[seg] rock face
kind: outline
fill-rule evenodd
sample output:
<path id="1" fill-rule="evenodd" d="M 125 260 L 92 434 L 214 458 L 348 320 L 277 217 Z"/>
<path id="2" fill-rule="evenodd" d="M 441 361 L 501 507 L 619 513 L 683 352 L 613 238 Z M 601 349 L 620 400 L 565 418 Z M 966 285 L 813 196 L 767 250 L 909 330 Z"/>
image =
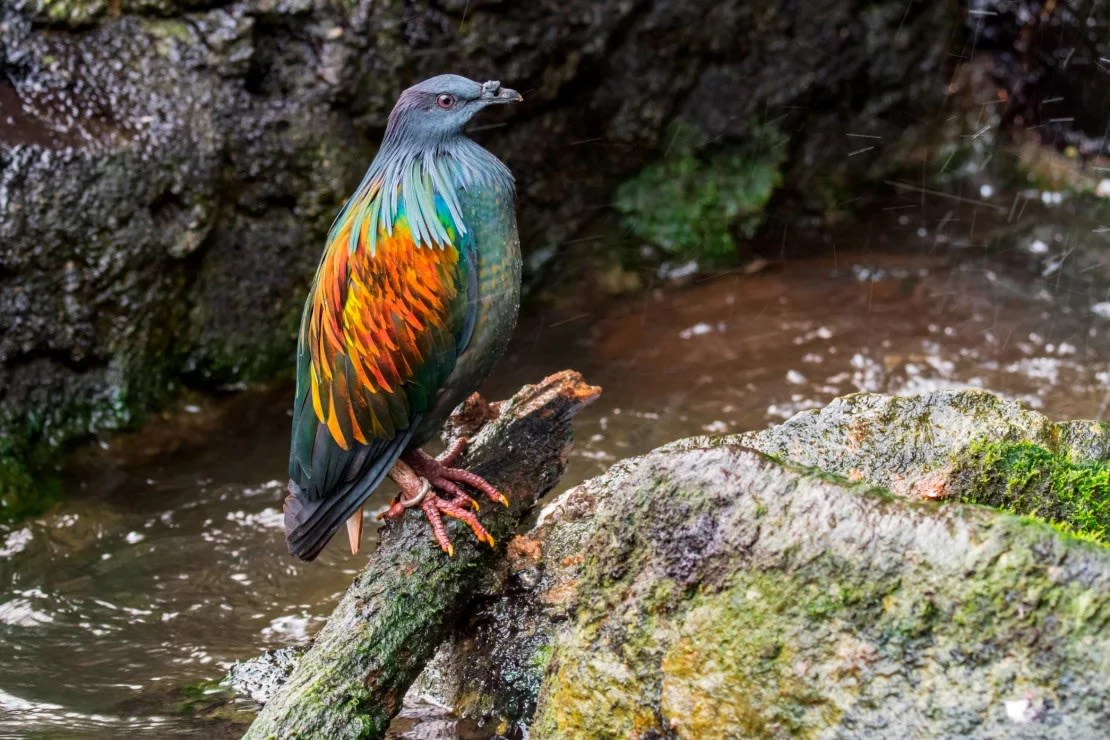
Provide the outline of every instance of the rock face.
<path id="1" fill-rule="evenodd" d="M 937 392 L 913 397 L 891 397 L 878 394 L 858 394 L 838 399 L 818 411 L 800 414 L 777 427 L 736 437 L 735 441 L 792 463 L 883 487 L 900 496 L 928 500 L 947 499 L 996 504 L 1014 482 L 998 479 L 1023 458 L 1038 457 L 1045 475 L 1057 469 L 1074 471 L 1073 482 L 1096 488 L 1091 497 L 1105 499 L 1104 507 L 1110 507 L 1110 489 L 1104 479 L 1104 461 L 1110 459 L 1110 426 L 1094 421 L 1056 421 L 983 391 Z M 1039 513 L 1028 505 L 1042 503 L 1041 516 L 1063 524 L 1075 526 L 1075 510 L 1053 516 L 1044 501 L 1020 501 L 1021 495 L 1034 496 L 1039 477 L 1031 472 L 1006 507 L 1024 513 Z M 1102 525 L 1089 528 L 1092 535 L 1110 529 L 1110 508 L 1102 514 Z M 1046 494 L 1058 500 L 1072 493 L 1062 484 Z M 705 438 L 677 442 L 675 448 L 712 442 Z"/>
<path id="2" fill-rule="evenodd" d="M 126 423 L 164 396 L 173 382 L 226 383 L 267 376 L 291 365 L 293 328 L 330 219 L 369 161 L 396 93 L 416 79 L 450 69 L 481 78 L 498 76 L 524 91 L 528 101 L 508 127 L 481 136 L 518 174 L 524 242 L 530 248 L 556 245 L 611 199 L 613 187 L 665 149 L 667 125 L 680 117 L 725 147 L 746 137 L 750 120 L 771 118 L 784 134 L 786 185 L 820 200 L 828 188 L 871 173 L 894 158 L 847 157 L 830 139 L 855 129 L 903 141 L 940 106 L 947 41 L 960 21 L 946 4 L 832 0 L 822 3 L 673 2 L 669 0 L 498 4 L 447 0 L 436 3 L 305 0 L 17 0 L 0 8 L 0 457 L 26 464 L 35 449 Z"/>
<path id="3" fill-rule="evenodd" d="M 1110 155 L 1110 142 L 1105 123 L 1110 113 L 1110 97 L 1105 84 L 1105 40 L 1110 34 L 1110 7 L 1096 0 L 1062 0 L 1048 4 L 1032 0 L 973 0 L 969 4 L 967 27 L 977 50 L 988 53 L 995 61 L 995 80 L 1008 91 L 1010 99 L 1003 113 L 1005 121 L 1019 129 L 1035 122 L 1041 137 L 1058 145 L 1073 145 L 1084 158 L 1096 155 Z"/>
<path id="4" fill-rule="evenodd" d="M 264 703 L 270 700 L 281 686 L 287 681 L 297 663 L 305 651 L 304 647 L 298 646 L 271 650 L 254 659 L 235 663 L 229 670 L 226 680 L 228 687 L 236 693 L 250 698 L 259 703 Z"/>
<path id="5" fill-rule="evenodd" d="M 70 437 L 127 423 L 165 395 L 170 383 L 187 375 L 223 382 L 272 372 L 287 351 L 296 316 L 295 304 L 312 272 L 318 243 L 338 202 L 369 152 L 348 117 L 331 110 L 336 91 L 317 77 L 333 50 L 309 66 L 301 57 L 344 19 L 338 11 L 309 13 L 310 6 L 253 14 L 235 5 L 171 17 L 142 16 L 102 17 L 104 4 L 74 2 L 4 10 L 0 22 L 0 249 L 0 454 L 23 459 Z"/>
<path id="6" fill-rule="evenodd" d="M 913 737 L 1095 737 L 1110 718 L 1110 548 L 1038 520 L 958 501 L 1016 486 L 992 467 L 1002 458 L 978 452 L 1020 445 L 1041 450 L 1059 465 L 1081 466 L 1095 477 L 1106 512 L 1109 432 L 1103 424 L 1058 423 L 982 392 L 941 393 L 906 399 L 869 395 L 850 396 L 764 432 L 733 437 L 688 439 L 624 463 L 561 496 L 544 511 L 537 528 L 511 545 L 501 593 L 464 630 L 474 637 L 445 646 L 414 690 L 453 704 L 463 714 L 528 724 L 533 737 Z M 1021 511 L 1023 493 L 1052 496 L 1052 486 L 1014 487 L 1009 506 Z"/>

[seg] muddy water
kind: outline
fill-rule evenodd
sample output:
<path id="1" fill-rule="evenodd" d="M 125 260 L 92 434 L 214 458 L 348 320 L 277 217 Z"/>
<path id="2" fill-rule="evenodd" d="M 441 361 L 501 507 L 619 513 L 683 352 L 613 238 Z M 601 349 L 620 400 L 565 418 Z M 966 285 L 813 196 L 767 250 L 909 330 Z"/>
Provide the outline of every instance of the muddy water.
<path id="1" fill-rule="evenodd" d="M 939 240 L 940 226 L 928 229 L 891 216 L 887 240 L 901 251 L 826 249 L 823 257 L 785 259 L 753 274 L 726 275 L 677 285 L 647 276 L 648 288 L 618 300 L 557 301 L 561 308 L 532 309 L 498 374 L 486 385 L 487 396 L 502 397 L 523 383 L 570 365 L 606 389 L 603 398 L 580 419 L 577 447 L 565 485 L 596 474 L 613 461 L 684 435 L 756 429 L 855 390 L 907 393 L 945 387 L 988 387 L 1058 417 L 1104 417 L 1110 400 L 1110 319 L 1093 270 L 1060 267 L 1071 253 L 1044 239 L 1016 239 L 1017 249 L 1001 254 Z M 267 648 L 301 642 L 314 631 L 366 556 L 349 556 L 339 537 L 314 564 L 300 564 L 284 554 L 279 512 L 288 426 L 288 389 L 188 400 L 165 420 L 81 454 L 66 472 L 64 504 L 48 515 L 0 533 L 0 735 L 234 735 L 246 709 L 182 688 L 221 677 L 229 663 Z"/>

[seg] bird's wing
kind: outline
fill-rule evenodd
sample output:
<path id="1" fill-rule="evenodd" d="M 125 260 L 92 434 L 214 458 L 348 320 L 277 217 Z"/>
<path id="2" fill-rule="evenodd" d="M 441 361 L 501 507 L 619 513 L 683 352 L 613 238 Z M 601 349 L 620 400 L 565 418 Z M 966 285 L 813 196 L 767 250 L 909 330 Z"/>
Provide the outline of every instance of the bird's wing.
<path id="1" fill-rule="evenodd" d="M 303 317 L 298 346 L 298 374 L 289 469 L 293 490 L 286 504 L 286 534 L 293 553 L 311 560 L 343 521 L 360 507 L 405 448 L 419 417 L 431 407 L 467 342 L 474 323 L 476 281 L 471 240 L 457 228 L 445 204 L 433 195 L 410 207 L 431 206 L 442 229 L 438 239 L 424 233 L 415 239 L 409 223 L 427 218 L 409 219 L 403 200 L 388 225 L 375 217 L 384 197 L 373 180 L 361 187 L 334 223 Z"/>

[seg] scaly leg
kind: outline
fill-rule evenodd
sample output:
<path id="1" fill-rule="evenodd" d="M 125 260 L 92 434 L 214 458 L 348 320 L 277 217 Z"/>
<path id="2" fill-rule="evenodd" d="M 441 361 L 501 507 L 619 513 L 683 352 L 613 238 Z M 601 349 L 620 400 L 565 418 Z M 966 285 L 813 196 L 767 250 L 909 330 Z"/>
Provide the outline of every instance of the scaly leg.
<path id="1" fill-rule="evenodd" d="M 394 499 L 390 506 L 377 512 L 374 516 L 377 520 L 400 517 L 407 508 L 420 505 L 430 489 L 430 484 L 419 476 L 406 464 L 398 459 L 387 475 L 395 481 L 401 489 L 402 493 Z M 363 520 L 363 511 L 360 507 L 357 513 L 348 519 L 346 523 L 348 536 L 352 554 L 357 554 L 360 548 L 360 542 Z"/>
<path id="2" fill-rule="evenodd" d="M 456 484 L 463 483 L 484 493 L 492 500 L 508 507 L 509 502 L 494 486 L 478 475 L 464 469 L 452 467 L 469 443 L 466 438 L 459 438 L 445 454 L 438 459 L 432 457 L 417 448 L 402 454 L 402 459 L 409 464 L 416 473 L 430 482 L 433 487 L 466 499 L 477 511 L 478 505 Z"/>
<path id="3" fill-rule="evenodd" d="M 435 540 L 442 550 L 450 556 L 454 555 L 454 548 L 447 536 L 443 515 L 458 519 L 468 525 L 478 540 L 494 546 L 494 539 L 482 526 L 473 513 L 479 509 L 478 504 L 460 487 L 459 482 L 468 485 L 484 493 L 493 500 L 508 506 L 508 500 L 490 484 L 478 475 L 462 469 L 451 467 L 466 447 L 467 439 L 460 439 L 438 460 L 417 449 L 404 453 L 388 474 L 401 487 L 401 493 L 387 510 L 379 514 L 378 518 L 399 518 L 407 508 L 420 507 L 429 521 Z"/>

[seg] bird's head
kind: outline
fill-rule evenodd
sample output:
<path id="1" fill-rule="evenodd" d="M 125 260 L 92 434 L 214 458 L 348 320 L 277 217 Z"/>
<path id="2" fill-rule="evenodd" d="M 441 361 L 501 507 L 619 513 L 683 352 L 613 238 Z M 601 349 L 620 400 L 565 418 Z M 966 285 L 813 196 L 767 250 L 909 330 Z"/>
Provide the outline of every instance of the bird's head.
<path id="1" fill-rule="evenodd" d="M 491 105 L 518 102 L 524 99 L 518 92 L 501 86 L 497 81 L 477 82 L 452 73 L 427 79 L 409 88 L 402 93 L 390 115 L 386 133 L 386 140 L 396 137 L 405 137 L 411 143 L 435 144 L 461 134 L 464 127 L 475 114 Z"/>

